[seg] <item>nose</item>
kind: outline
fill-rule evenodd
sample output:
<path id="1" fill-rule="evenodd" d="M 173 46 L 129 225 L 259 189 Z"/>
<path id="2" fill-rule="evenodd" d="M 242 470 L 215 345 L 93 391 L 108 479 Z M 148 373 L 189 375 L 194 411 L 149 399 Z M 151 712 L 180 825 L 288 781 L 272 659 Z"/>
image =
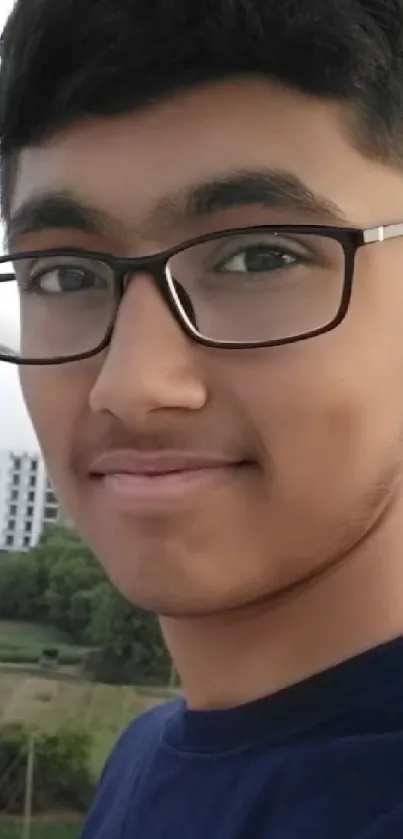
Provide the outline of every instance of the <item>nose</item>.
<path id="1" fill-rule="evenodd" d="M 176 322 L 167 305 L 149 277 L 141 275 L 129 283 L 119 309 L 112 339 L 101 369 L 90 395 L 90 404 L 92 411 L 112 414 L 128 425 L 143 423 L 150 414 L 159 411 L 172 409 L 192 411 L 200 411 L 207 402 L 207 389 L 203 379 L 198 349 L 184 333 Z"/>

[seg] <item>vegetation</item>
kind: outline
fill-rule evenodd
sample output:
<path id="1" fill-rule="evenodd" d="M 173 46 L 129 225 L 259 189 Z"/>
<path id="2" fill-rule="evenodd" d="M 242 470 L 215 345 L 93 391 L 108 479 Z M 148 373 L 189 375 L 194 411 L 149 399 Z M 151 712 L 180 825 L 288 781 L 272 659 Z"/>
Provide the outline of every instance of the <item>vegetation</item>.
<path id="1" fill-rule="evenodd" d="M 28 726 L 21 724 L 15 724 L 0 727 L 0 812 L 21 814 L 24 804 L 27 764 L 30 736 L 34 736 L 34 760 L 35 768 L 33 796 L 32 804 L 34 812 L 45 812 L 56 807 L 77 812 L 85 812 L 90 803 L 93 792 L 93 780 L 90 775 L 89 762 L 91 743 L 91 735 L 83 729 L 79 730 L 63 726 L 52 733 L 36 731 L 31 733 Z"/>
<path id="2" fill-rule="evenodd" d="M 0 620 L 0 662 L 5 662 L 27 664 L 36 664 L 41 657 L 43 650 L 55 648 L 59 653 L 59 663 L 66 665 L 79 664 L 83 659 L 84 652 L 80 647 L 72 643 L 68 635 L 57 630 L 53 627 L 8 620 Z"/>
<path id="3" fill-rule="evenodd" d="M 148 708 L 172 696 L 169 690 L 147 689 L 80 682 L 76 680 L 66 681 L 48 676 L 25 677 L 23 670 L 0 674 L 0 813 L 4 810 L 21 814 L 29 732 L 36 730 L 35 757 L 35 811 L 53 813 L 71 808 L 74 814 L 85 809 L 90 788 L 97 780 L 105 760 L 120 732 L 131 719 Z M 79 821 L 75 815 L 71 818 L 48 818 L 34 826 L 33 839 L 76 839 Z M 10 839 L 21 836 L 20 820 L 9 821 L 8 814 L 6 820 L 0 818 L 0 839 Z"/>
<path id="4" fill-rule="evenodd" d="M 64 820 L 56 821 L 56 819 L 44 822 L 39 821 L 33 826 L 32 830 L 31 839 L 77 839 L 79 834 L 80 822 L 76 820 Z M 21 823 L 14 820 L 10 820 L 0 824 L 0 839 L 21 839 Z"/>
<path id="5" fill-rule="evenodd" d="M 130 686 L 116 686 L 73 680 L 66 680 L 50 676 L 43 678 L 38 675 L 27 676 L 23 670 L 14 670 L 0 673 L 0 724 L 6 725 L 23 722 L 37 728 L 39 731 L 54 734 L 60 727 L 73 729 L 79 724 L 91 737 L 89 760 L 89 766 L 92 777 L 97 778 L 112 746 L 122 729 L 136 716 L 148 708 L 169 697 L 170 691 L 143 691 Z"/>
<path id="6" fill-rule="evenodd" d="M 0 613 L 4 619 L 0 626 L 0 662 L 36 663 L 44 646 L 57 645 L 60 664 L 76 664 L 83 659 L 83 648 L 96 648 L 99 652 L 86 657 L 86 674 L 99 681 L 126 684 L 168 684 L 171 672 L 171 665 L 155 618 L 128 604 L 112 587 L 94 556 L 78 535 L 71 529 L 58 525 L 47 529 L 37 547 L 27 553 L 3 555 L 0 559 Z M 32 624 L 24 630 L 21 624 Z"/>
<path id="7" fill-rule="evenodd" d="M 35 777 L 33 802 L 35 813 L 56 814 L 34 824 L 32 839 L 76 839 L 78 828 L 76 813 L 85 811 L 105 759 L 124 726 L 135 716 L 166 697 L 159 685 L 173 684 L 173 670 L 155 619 L 125 602 L 113 589 L 92 553 L 73 530 L 55 525 L 46 531 L 37 547 L 27 553 L 0 555 L 0 743 L 0 839 L 12 839 L 21 835 L 21 820 L 26 777 L 28 745 L 34 731 L 35 747 Z M 59 811 L 73 814 L 71 818 L 56 818 Z"/>

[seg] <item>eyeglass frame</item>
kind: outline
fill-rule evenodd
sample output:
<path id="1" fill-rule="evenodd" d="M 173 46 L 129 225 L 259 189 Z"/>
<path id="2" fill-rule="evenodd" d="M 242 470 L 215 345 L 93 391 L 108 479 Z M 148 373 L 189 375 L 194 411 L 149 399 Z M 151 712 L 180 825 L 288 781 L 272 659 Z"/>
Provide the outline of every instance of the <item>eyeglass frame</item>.
<path id="1" fill-rule="evenodd" d="M 65 364 L 87 359 L 100 354 L 111 342 L 119 308 L 126 290 L 128 276 L 132 279 L 135 274 L 143 272 L 149 275 L 179 327 L 195 342 L 204 346 L 217 349 L 255 349 L 275 347 L 301 342 L 331 332 L 341 324 L 348 312 L 352 293 L 356 252 L 362 247 L 391 239 L 403 237 L 403 222 L 365 228 L 311 225 L 259 225 L 225 229 L 198 237 L 164 251 L 144 257 L 119 257 L 111 254 L 71 248 L 41 249 L 18 252 L 0 257 L 0 265 L 15 260 L 68 255 L 77 258 L 82 257 L 103 263 L 113 271 L 117 306 L 115 315 L 102 341 L 93 349 L 80 354 L 46 359 L 26 359 L 11 357 L 0 351 L 0 360 L 20 366 L 45 366 Z M 198 331 L 187 316 L 175 288 L 174 281 L 167 270 L 168 263 L 176 255 L 204 243 L 235 235 L 259 233 L 263 231 L 284 234 L 314 235 L 335 240 L 342 246 L 345 259 L 343 285 L 339 309 L 334 319 L 325 325 L 309 332 L 270 341 L 243 342 L 212 340 Z M 0 275 L 0 283 L 10 281 L 10 277 L 4 278 Z"/>

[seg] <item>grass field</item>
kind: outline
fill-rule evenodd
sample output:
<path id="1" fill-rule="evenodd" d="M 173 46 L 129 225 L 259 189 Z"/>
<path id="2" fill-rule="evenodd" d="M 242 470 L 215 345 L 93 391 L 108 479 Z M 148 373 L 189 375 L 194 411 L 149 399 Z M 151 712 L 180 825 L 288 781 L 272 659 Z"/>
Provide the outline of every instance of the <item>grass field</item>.
<path id="1" fill-rule="evenodd" d="M 31 668 L 17 665 L 2 664 L 2 653 L 13 651 L 40 654 L 44 646 L 57 645 L 61 651 L 77 650 L 63 634 L 51 628 L 9 621 L 0 621 L 0 723 L 19 722 L 31 723 L 46 731 L 51 731 L 63 724 L 75 723 L 81 725 L 93 735 L 94 745 L 91 761 L 91 768 L 94 778 L 98 776 L 107 755 L 123 727 L 134 717 L 166 697 L 163 692 L 151 695 L 132 687 L 110 686 L 72 679 L 62 679 L 66 671 L 62 667 L 60 673 L 41 673 L 35 666 Z"/>
<path id="2" fill-rule="evenodd" d="M 51 731 L 63 724 L 73 723 L 81 725 L 92 733 L 94 740 L 91 767 L 94 777 L 98 776 L 106 757 L 122 728 L 134 717 L 146 709 L 163 700 L 163 695 L 149 695 L 138 691 L 132 687 L 111 686 L 86 682 L 57 680 L 56 676 L 45 678 L 40 675 L 27 675 L 21 670 L 0 672 L 0 723 L 19 721 L 33 724 L 45 731 Z"/>
<path id="3" fill-rule="evenodd" d="M 2 663 L 2 650 L 17 649 L 27 651 L 38 651 L 38 656 L 45 645 L 56 645 L 60 648 L 69 649 L 68 639 L 58 633 L 43 627 L 0 621 L 0 724 L 19 722 L 35 725 L 39 730 L 50 732 L 63 725 L 81 726 L 92 734 L 93 744 L 90 769 L 96 781 L 111 747 L 126 724 L 145 710 L 169 698 L 173 694 L 168 690 L 150 690 L 125 686 L 112 686 L 87 682 L 69 674 L 68 668 L 55 672 L 42 672 L 35 666 L 29 667 Z M 47 821 L 34 824 L 32 839 L 78 839 L 79 825 L 74 821 Z M 0 822 L 0 839 L 20 839 L 22 827 L 18 821 Z"/>
<path id="4" fill-rule="evenodd" d="M 71 821 L 65 822 L 62 821 L 58 822 L 49 821 L 45 823 L 39 822 L 33 826 L 31 839 L 78 839 L 80 823 Z M 7 822 L 0 823 L 0 839 L 21 839 L 22 825 L 18 822 L 15 820 Z"/>
<path id="5" fill-rule="evenodd" d="M 162 701 L 165 697 L 157 693 L 153 696 L 131 687 L 118 687 L 74 681 L 64 681 L 50 676 L 26 676 L 22 670 L 4 672 L 0 670 L 0 722 L 20 721 L 37 725 L 41 730 L 50 731 L 60 725 L 72 722 L 83 726 L 91 731 L 94 741 L 91 763 L 92 775 L 97 778 L 108 754 L 119 733 L 128 721 L 149 707 Z M 68 822 L 39 822 L 34 825 L 31 839 L 77 839 L 79 834 L 79 822 L 69 820 Z M 15 820 L 2 823 L 0 819 L 0 839 L 21 839 L 22 825 Z"/>
<path id="6" fill-rule="evenodd" d="M 3 659 L 8 661 L 14 657 L 18 659 L 24 656 L 32 660 L 39 659 L 43 648 L 47 646 L 57 646 L 61 655 L 73 655 L 80 651 L 80 648 L 73 644 L 69 638 L 62 633 L 50 627 L 27 623 L 0 620 L 0 663 Z"/>

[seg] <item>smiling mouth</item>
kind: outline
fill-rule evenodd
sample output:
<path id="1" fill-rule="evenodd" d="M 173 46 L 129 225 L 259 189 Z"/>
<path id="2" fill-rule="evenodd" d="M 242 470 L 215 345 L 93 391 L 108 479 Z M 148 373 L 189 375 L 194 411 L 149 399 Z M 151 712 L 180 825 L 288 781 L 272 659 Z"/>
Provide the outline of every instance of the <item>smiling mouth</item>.
<path id="1" fill-rule="evenodd" d="M 187 463 L 178 461 L 168 464 L 168 459 L 163 463 L 144 459 L 142 463 L 138 461 L 136 466 L 123 465 L 117 458 L 115 464 L 112 457 L 106 466 L 93 470 L 91 476 L 100 486 L 112 504 L 122 508 L 152 507 L 188 501 L 196 494 L 228 485 L 254 466 L 251 461 L 229 461 L 193 462 L 189 459 Z"/>

